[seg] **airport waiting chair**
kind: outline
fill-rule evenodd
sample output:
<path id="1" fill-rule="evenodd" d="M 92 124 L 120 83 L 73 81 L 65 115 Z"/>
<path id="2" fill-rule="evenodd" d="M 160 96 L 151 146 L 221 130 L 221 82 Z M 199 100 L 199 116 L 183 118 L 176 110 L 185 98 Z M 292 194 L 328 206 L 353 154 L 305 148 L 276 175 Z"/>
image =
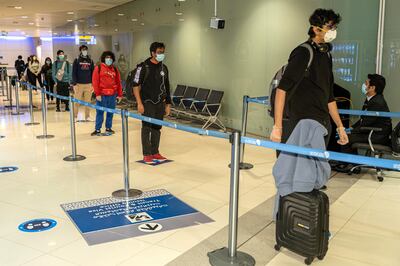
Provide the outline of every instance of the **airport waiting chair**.
<path id="1" fill-rule="evenodd" d="M 184 107 L 185 108 L 177 111 L 181 114 L 190 116 L 190 111 L 199 112 L 203 111 L 204 108 L 206 104 L 210 91 L 209 89 L 199 88 L 197 91 L 196 95 L 191 99 L 182 99 L 182 103 Z"/>
<path id="2" fill-rule="evenodd" d="M 174 115 L 178 116 L 181 111 L 186 110 L 190 108 L 190 104 L 188 107 L 187 105 L 188 103 L 184 101 L 187 100 L 193 100 L 198 89 L 194 87 L 189 87 L 191 86 L 187 87 L 184 94 L 181 99 L 178 106 L 174 106 L 173 105 L 171 110 Z"/>
<path id="3" fill-rule="evenodd" d="M 189 114 L 192 118 L 200 120 L 204 122 L 204 124 L 202 128 L 205 129 L 209 128 L 210 126 L 214 124 L 226 132 L 226 128 L 222 122 L 218 117 L 219 114 L 222 106 L 222 101 L 224 93 L 223 91 L 214 90 L 213 89 L 208 97 L 208 98 L 202 111 L 198 112 L 192 110 Z"/>
<path id="4" fill-rule="evenodd" d="M 356 143 L 352 144 L 352 148 L 360 150 L 366 150 L 366 156 L 372 156 L 376 158 L 381 158 L 385 155 L 388 155 L 398 157 L 398 155 L 394 153 L 390 144 L 385 145 L 372 143 L 372 137 L 375 132 L 381 132 L 383 128 L 367 127 L 362 127 L 361 130 L 369 132 L 368 143 Z M 363 168 L 376 169 L 376 176 L 379 182 L 383 182 L 384 179 L 383 174 L 383 169 L 376 167 L 365 165 L 357 165 L 350 169 L 348 173 L 350 175 L 360 173 L 361 169 Z"/>
<path id="5" fill-rule="evenodd" d="M 175 106 L 179 106 L 181 101 L 184 96 L 187 87 L 186 85 L 182 85 L 178 84 L 174 92 L 174 93 L 171 98 L 172 98 L 172 105 Z"/>

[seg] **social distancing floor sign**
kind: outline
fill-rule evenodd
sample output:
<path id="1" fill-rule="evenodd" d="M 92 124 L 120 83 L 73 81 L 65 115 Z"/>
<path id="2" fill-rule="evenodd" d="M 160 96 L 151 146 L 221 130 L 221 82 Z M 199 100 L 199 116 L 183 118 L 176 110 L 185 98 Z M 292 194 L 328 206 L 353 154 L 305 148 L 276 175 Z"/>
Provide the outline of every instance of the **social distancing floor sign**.
<path id="1" fill-rule="evenodd" d="M 143 193 L 140 197 L 130 200 L 116 199 L 111 197 L 72 203 L 64 204 L 60 205 L 75 225 L 89 245 L 93 245 L 118 240 L 181 228 L 196 225 L 213 222 L 213 220 L 180 200 L 165 190 L 156 190 Z"/>

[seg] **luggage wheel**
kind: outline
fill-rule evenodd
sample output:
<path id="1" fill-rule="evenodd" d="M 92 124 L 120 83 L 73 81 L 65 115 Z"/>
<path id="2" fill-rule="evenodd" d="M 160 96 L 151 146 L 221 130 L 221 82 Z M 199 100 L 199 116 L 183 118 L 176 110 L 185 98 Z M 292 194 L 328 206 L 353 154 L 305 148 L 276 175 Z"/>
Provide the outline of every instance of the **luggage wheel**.
<path id="1" fill-rule="evenodd" d="M 314 257 L 310 257 L 305 259 L 305 264 L 307 265 L 311 265 L 314 259 Z"/>
<path id="2" fill-rule="evenodd" d="M 378 176 L 377 178 L 379 182 L 383 182 L 384 178 L 382 176 Z"/>
<path id="3" fill-rule="evenodd" d="M 281 248 L 277 243 L 274 247 L 274 248 L 276 251 L 280 251 L 280 247 Z"/>
<path id="4" fill-rule="evenodd" d="M 319 260 L 323 260 L 325 256 L 326 255 L 322 255 L 317 257 Z"/>

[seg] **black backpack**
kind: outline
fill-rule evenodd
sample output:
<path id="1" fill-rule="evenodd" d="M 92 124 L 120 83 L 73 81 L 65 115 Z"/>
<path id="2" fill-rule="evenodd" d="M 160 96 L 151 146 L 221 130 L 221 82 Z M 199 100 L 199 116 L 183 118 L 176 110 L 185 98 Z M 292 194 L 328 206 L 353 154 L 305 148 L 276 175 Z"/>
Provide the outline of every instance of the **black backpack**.
<path id="1" fill-rule="evenodd" d="M 394 153 L 400 153 L 400 121 L 396 126 L 392 132 L 391 139 L 392 149 Z"/>
<path id="2" fill-rule="evenodd" d="M 287 63 L 277 71 L 272 80 L 269 87 L 269 97 L 270 107 L 268 110 L 269 115 L 273 118 L 274 118 L 275 101 L 276 90 L 278 87 L 287 67 Z M 305 77 L 308 75 L 309 69 L 313 61 L 314 55 L 313 47 L 307 42 L 302 44 L 298 47 L 303 47 L 305 48 L 309 51 L 310 55 L 309 61 L 305 72 Z M 288 105 L 289 95 L 287 95 L 285 102 L 284 114 L 283 115 L 284 119 L 289 117 Z M 297 87 L 301 81 L 295 86 Z"/>

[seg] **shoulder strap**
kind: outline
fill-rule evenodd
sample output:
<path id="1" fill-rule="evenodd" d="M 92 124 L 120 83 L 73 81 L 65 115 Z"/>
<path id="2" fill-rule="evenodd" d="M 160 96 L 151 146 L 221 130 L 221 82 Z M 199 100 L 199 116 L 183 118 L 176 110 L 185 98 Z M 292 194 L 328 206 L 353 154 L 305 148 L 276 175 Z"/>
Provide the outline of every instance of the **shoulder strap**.
<path id="1" fill-rule="evenodd" d="M 309 69 L 313 61 L 314 53 L 313 47 L 307 42 L 300 45 L 300 47 L 302 47 L 306 48 L 309 52 L 310 56 L 309 61 L 307 66 L 307 70 Z"/>

